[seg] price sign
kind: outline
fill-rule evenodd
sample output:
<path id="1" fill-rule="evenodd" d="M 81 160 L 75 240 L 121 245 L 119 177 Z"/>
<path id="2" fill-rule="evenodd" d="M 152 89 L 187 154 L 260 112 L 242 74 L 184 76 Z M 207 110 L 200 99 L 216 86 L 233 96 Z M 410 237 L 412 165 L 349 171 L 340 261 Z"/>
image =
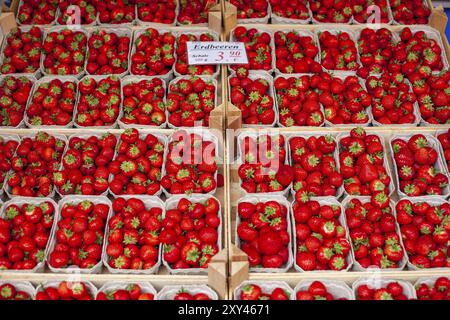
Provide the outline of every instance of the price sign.
<path id="1" fill-rule="evenodd" d="M 227 64 L 247 64 L 248 60 L 244 44 L 240 42 L 187 42 L 188 64 L 193 65 L 204 65 Z"/>

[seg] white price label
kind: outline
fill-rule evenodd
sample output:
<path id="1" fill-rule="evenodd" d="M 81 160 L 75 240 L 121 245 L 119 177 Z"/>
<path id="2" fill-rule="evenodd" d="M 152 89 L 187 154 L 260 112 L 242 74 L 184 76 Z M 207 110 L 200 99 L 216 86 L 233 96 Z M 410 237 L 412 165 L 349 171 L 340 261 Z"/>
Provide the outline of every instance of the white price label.
<path id="1" fill-rule="evenodd" d="M 204 65 L 227 64 L 247 64 L 248 60 L 244 43 L 238 42 L 187 42 L 188 64 L 193 65 Z"/>

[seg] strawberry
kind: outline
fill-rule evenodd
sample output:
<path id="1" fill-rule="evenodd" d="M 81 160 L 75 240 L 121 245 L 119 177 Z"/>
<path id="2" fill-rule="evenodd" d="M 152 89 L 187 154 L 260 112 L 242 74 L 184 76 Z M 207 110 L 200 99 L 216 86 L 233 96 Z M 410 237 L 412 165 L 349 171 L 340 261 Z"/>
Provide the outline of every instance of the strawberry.
<path id="1" fill-rule="evenodd" d="M 328 70 L 357 70 L 359 66 L 357 59 L 357 50 L 355 42 L 349 33 L 344 31 L 339 31 L 335 34 L 328 31 L 319 33 L 319 42 L 321 50 L 321 59 L 323 67 Z"/>
<path id="2" fill-rule="evenodd" d="M 136 0 L 137 10 L 137 18 L 142 21 L 146 22 L 150 22 L 166 24 L 170 25 L 175 22 L 176 14 L 177 0 Z"/>
<path id="3" fill-rule="evenodd" d="M 308 7 L 306 1 L 300 0 L 295 0 L 291 1 L 285 0 L 269 0 L 271 7 L 271 11 L 274 16 L 282 18 L 292 19 L 296 21 L 301 20 L 308 20 L 310 17 Z"/>
<path id="4" fill-rule="evenodd" d="M 126 1 L 118 0 L 109 0 L 105 1 L 101 1 L 97 2 L 97 9 L 99 13 L 99 17 L 100 23 L 105 24 L 115 24 L 132 23 L 135 19 L 135 11 L 136 9 L 135 4 L 135 0 L 124 0 Z"/>
<path id="5" fill-rule="evenodd" d="M 431 13 L 431 10 L 426 2 L 419 0 L 389 0 L 392 11 L 393 17 L 396 22 L 400 24 L 410 25 L 417 24 L 428 24 L 428 19 Z"/>
<path id="6" fill-rule="evenodd" d="M 24 0 L 18 9 L 17 16 L 18 21 L 23 25 L 51 25 L 55 21 L 58 4 L 58 1 L 48 0 Z"/>
<path id="7" fill-rule="evenodd" d="M 15 127 L 19 126 L 23 119 L 25 108 L 34 82 L 31 79 L 24 76 L 17 76 L 7 75 L 0 80 L 0 125 L 3 127 Z"/>
<path id="8" fill-rule="evenodd" d="M 186 42 L 190 41 L 199 42 L 206 42 L 217 41 L 217 37 L 215 35 L 208 33 L 203 33 L 199 35 L 194 34 L 190 33 L 183 33 L 177 38 L 176 47 L 177 60 L 176 61 L 174 70 L 181 75 L 213 75 L 217 70 L 217 66 L 209 65 L 189 65 L 188 61 L 187 46 Z"/>

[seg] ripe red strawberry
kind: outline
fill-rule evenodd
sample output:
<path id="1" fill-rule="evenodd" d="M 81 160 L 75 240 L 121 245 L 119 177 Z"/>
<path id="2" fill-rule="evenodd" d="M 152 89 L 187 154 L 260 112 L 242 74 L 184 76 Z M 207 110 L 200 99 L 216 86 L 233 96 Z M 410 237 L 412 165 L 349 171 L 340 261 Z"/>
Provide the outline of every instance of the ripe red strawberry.
<path id="1" fill-rule="evenodd" d="M 240 79 L 236 76 L 231 77 L 229 81 L 231 92 L 230 91 L 231 102 L 241 110 L 243 123 L 249 125 L 258 125 L 273 126 L 275 122 L 275 115 L 273 91 L 273 86 L 267 81 L 268 77 L 266 77 L 255 74 L 248 77 Z"/>
<path id="2" fill-rule="evenodd" d="M 400 200 L 396 205 L 397 219 L 399 224 L 404 246 L 409 258 L 409 262 L 419 268 L 440 268 L 449 266 L 448 247 L 448 240 L 450 236 L 450 227 L 449 223 L 450 219 L 450 205 L 444 201 L 440 201 L 432 203 L 427 203 L 420 200 L 415 200 L 409 198 Z"/>
<path id="3" fill-rule="evenodd" d="M 57 269 L 65 269 L 72 266 L 82 269 L 90 269 L 101 263 L 101 256 L 106 222 L 111 208 L 111 202 L 105 197 L 98 197 L 96 203 L 87 199 L 83 200 L 81 198 L 60 205 L 60 215 L 55 233 L 53 249 L 49 254 L 47 261 L 50 266 Z"/>
<path id="4" fill-rule="evenodd" d="M 327 0 L 321 0 L 317 1 L 309 0 L 309 6 L 311 11 L 313 15 L 313 20 L 323 23 L 348 23 L 352 15 L 352 8 L 350 0 L 337 0 L 333 1 Z"/>
<path id="5" fill-rule="evenodd" d="M 294 174 L 293 191 L 301 193 L 305 192 L 311 195 L 318 196 L 339 196 L 338 190 L 341 186 L 343 182 L 342 176 L 339 172 L 337 165 L 337 158 L 334 154 L 336 151 L 336 141 L 330 136 L 312 136 L 308 137 L 294 136 L 289 139 L 290 153 L 290 159 Z"/>
<path id="6" fill-rule="evenodd" d="M 17 16 L 18 22 L 23 25 L 49 25 L 53 23 L 56 17 L 57 8 L 59 2 L 54 0 L 23 0 L 18 10 Z"/>
<path id="7" fill-rule="evenodd" d="M 296 254 L 296 265 L 304 271 L 323 270 L 332 270 L 336 271 L 345 270 L 349 267 L 350 257 L 350 244 L 346 230 L 339 221 L 342 213 L 342 208 L 336 200 L 331 204 L 326 204 L 320 201 L 307 200 L 306 202 L 294 202 L 293 207 L 293 214 L 295 222 Z"/>
<path id="8" fill-rule="evenodd" d="M 45 283 L 38 288 L 38 292 L 36 294 L 36 300 L 95 300 L 94 293 L 91 291 L 95 288 L 93 284 L 86 282 L 66 281 L 62 281 L 58 283 Z"/>
<path id="9" fill-rule="evenodd" d="M 177 0 L 136 0 L 137 12 L 137 18 L 144 22 L 149 22 L 166 24 L 170 25 L 175 22 L 176 14 Z"/>
<path id="10" fill-rule="evenodd" d="M 211 65 L 189 65 L 188 62 L 187 46 L 186 42 L 190 41 L 197 42 L 197 41 L 204 42 L 217 41 L 217 35 L 210 33 L 202 33 L 199 35 L 191 33 L 183 33 L 177 38 L 176 47 L 177 60 L 175 64 L 175 70 L 178 74 L 183 75 L 212 75 L 218 70 L 217 66 Z"/>
<path id="11" fill-rule="evenodd" d="M 292 294 L 291 290 L 284 287 L 279 287 L 277 283 L 271 283 L 270 281 L 266 281 L 263 289 L 262 286 L 255 284 L 247 284 L 243 285 L 240 289 L 240 296 L 235 298 L 241 300 L 253 301 L 262 300 L 290 300 Z"/>
<path id="12" fill-rule="evenodd" d="M 210 8 L 217 4 L 215 0 L 196 0 L 184 1 L 184 0 L 179 2 L 179 11 L 177 19 L 178 24 L 184 25 L 188 25 L 203 24 L 208 22 L 208 12 Z"/>
<path id="13" fill-rule="evenodd" d="M 410 85 L 401 73 L 396 73 L 389 75 L 385 73 L 381 77 L 369 76 L 366 80 L 366 87 L 369 93 L 372 97 L 372 113 L 375 121 L 382 125 L 395 124 L 411 124 L 416 122 L 415 109 L 416 96 L 411 91 Z"/>
<path id="14" fill-rule="evenodd" d="M 264 18 L 268 16 L 268 0 L 231 0 L 230 3 L 237 7 L 237 17 L 239 20 L 244 19 L 257 19 Z"/>
<path id="15" fill-rule="evenodd" d="M 210 193 L 214 192 L 218 185 L 215 176 L 217 171 L 216 154 L 216 145 L 214 141 L 207 138 L 203 135 L 188 132 L 184 130 L 180 130 L 171 136 L 169 142 L 167 158 L 165 164 L 166 175 L 161 180 L 161 184 L 165 190 L 171 194 Z"/>
<path id="16" fill-rule="evenodd" d="M 345 31 L 337 31 L 334 33 L 327 31 L 319 33 L 319 40 L 321 51 L 321 61 L 324 68 L 328 70 L 357 70 L 360 66 L 358 60 L 357 62 L 358 55 L 356 47 L 356 40 L 353 39 L 351 34 Z"/>
<path id="17" fill-rule="evenodd" d="M 296 299 L 299 300 L 349 300 L 348 294 L 343 290 L 334 290 L 333 295 L 329 290 L 329 288 L 336 288 L 336 286 L 343 286 L 337 283 L 333 283 L 333 281 L 328 280 L 328 282 L 326 283 L 319 281 L 312 281 L 309 285 L 307 284 L 302 285 L 296 293 Z"/>
<path id="18" fill-rule="evenodd" d="M 68 126 L 72 121 L 74 108 L 77 96 L 77 80 L 74 78 L 69 78 L 61 80 L 55 77 L 45 77 L 40 81 L 38 86 L 34 89 L 31 100 L 26 109 L 27 120 L 26 121 L 29 126 Z"/>
<path id="19" fill-rule="evenodd" d="M 43 42 L 44 58 L 42 63 L 43 67 L 43 72 L 50 75 L 79 75 L 84 71 L 85 57 L 87 49 L 87 35 L 81 31 L 73 31 L 70 29 L 63 29 L 59 31 L 50 31 L 47 35 Z"/>
<path id="20" fill-rule="evenodd" d="M 80 94 L 79 100 L 77 106 L 77 112 L 75 115 L 75 122 L 78 126 L 85 127 L 92 127 L 113 126 L 117 120 L 119 113 L 119 109 L 121 102 L 121 98 L 120 89 L 121 85 L 120 80 L 117 76 L 113 75 L 114 76 L 86 76 L 79 82 L 78 87 Z"/>
<path id="21" fill-rule="evenodd" d="M 313 38 L 312 34 L 304 32 L 300 33 L 293 31 L 287 32 L 277 31 L 274 35 L 276 64 L 276 67 L 280 72 L 289 74 L 294 73 L 308 73 L 310 72 L 317 73 L 322 71 L 320 63 L 315 60 L 317 57 L 319 52 L 316 41 Z"/>
<path id="22" fill-rule="evenodd" d="M 276 91 L 276 97 L 278 101 L 279 124 L 286 127 L 295 126 L 321 126 L 324 122 L 324 116 L 319 99 L 319 92 L 326 89 L 326 86 L 323 86 L 326 80 L 332 77 L 326 73 L 322 73 L 319 75 L 305 75 L 287 78 L 280 76 L 275 79 L 274 83 L 274 87 Z"/>
<path id="23" fill-rule="evenodd" d="M 221 222 L 220 213 L 220 204 L 218 200 L 211 196 L 203 196 L 201 201 L 182 197 L 176 198 L 166 210 L 165 216 L 161 223 L 163 227 L 160 233 L 160 241 L 163 246 L 163 260 L 173 269 L 207 268 L 210 261 L 213 256 L 218 253 L 221 235 L 218 232 Z"/>
<path id="24" fill-rule="evenodd" d="M 106 241 L 106 251 L 108 258 L 109 267 L 114 269 L 141 270 L 147 270 L 153 268 L 159 261 L 159 235 L 162 226 L 161 223 L 163 208 L 163 203 L 156 205 L 154 204 L 150 205 L 142 200 L 135 198 L 116 198 L 113 202 L 113 215 L 108 221 L 108 225 Z"/>
<path id="25" fill-rule="evenodd" d="M 174 54 L 175 50 L 175 37 L 172 33 L 168 32 L 161 34 L 155 28 L 149 28 L 135 38 L 131 58 L 131 66 L 130 70 L 132 75 L 147 75 L 151 76 L 158 75 L 165 75 L 170 73 L 175 62 L 175 58 Z"/>
<path id="26" fill-rule="evenodd" d="M 17 76 L 7 75 L 0 80 L 0 126 L 5 127 L 16 127 L 20 125 L 23 119 L 25 108 L 34 82 L 30 78 L 23 76 Z"/>
<path id="27" fill-rule="evenodd" d="M 166 105 L 169 115 L 168 120 L 171 125 L 178 127 L 209 126 L 209 116 L 212 110 L 214 110 L 216 101 L 215 102 L 217 88 L 212 78 L 205 76 L 186 76 L 177 78 L 170 82 Z"/>
<path id="28" fill-rule="evenodd" d="M 254 28 L 248 28 L 241 26 L 237 26 L 232 32 L 232 38 L 236 41 L 245 43 L 245 46 L 248 58 L 249 64 L 245 65 L 233 65 L 232 69 L 236 71 L 243 67 L 248 70 L 261 70 L 270 71 L 272 68 L 272 59 L 271 36 L 268 32 L 259 31 Z"/>
<path id="29" fill-rule="evenodd" d="M 390 8 L 388 0 L 350 0 L 353 12 L 353 19 L 357 22 L 361 24 L 370 23 L 385 23 L 390 24 Z M 374 13 L 372 7 L 372 6 L 376 6 L 380 9 L 379 16 L 378 20 L 372 17 Z"/>
<path id="30" fill-rule="evenodd" d="M 150 286 L 141 284 L 133 283 L 125 283 L 122 282 L 118 283 L 109 283 L 103 286 L 97 293 L 96 300 L 154 300 L 155 296 L 154 289 Z"/>
<path id="31" fill-rule="evenodd" d="M 287 263 L 289 258 L 292 254 L 290 247 L 290 236 L 288 230 L 290 223 L 286 203 L 280 198 L 265 202 L 262 199 L 255 201 L 245 198 L 240 200 L 238 207 L 238 213 L 240 220 L 237 226 L 237 234 L 240 240 L 240 247 L 248 256 L 249 263 L 251 268 L 263 268 L 280 269 L 288 267 Z"/>
<path id="32" fill-rule="evenodd" d="M 420 0 L 389 0 L 392 11 L 393 17 L 396 22 L 400 24 L 408 25 L 419 24 L 427 24 L 431 11 L 428 6 L 427 2 Z"/>
<path id="33" fill-rule="evenodd" d="M 292 19 L 295 21 L 302 21 L 309 20 L 310 17 L 307 2 L 302 0 L 269 0 L 271 7 L 271 11 L 273 16 L 283 18 Z"/>
<path id="34" fill-rule="evenodd" d="M 14 281 L 10 282 L 5 282 L 0 285 L 0 299 L 3 300 L 32 300 L 32 292 L 31 290 L 29 291 L 24 288 L 20 283 L 15 284 L 17 283 Z"/>
<path id="35" fill-rule="evenodd" d="M 3 60 L 0 66 L 0 73 L 4 74 L 19 73 L 28 73 L 32 74 L 39 70 L 42 46 L 42 31 L 37 27 L 31 27 L 31 29 L 27 31 L 22 28 L 14 28 L 6 35 L 5 46 L 3 52 Z"/>
<path id="36" fill-rule="evenodd" d="M 415 288 L 418 300 L 448 300 L 450 295 L 450 279 L 447 277 L 439 277 L 435 278 L 427 279 L 416 284 Z"/>
<path id="37" fill-rule="evenodd" d="M 152 134 L 141 134 L 135 129 L 127 129 L 121 135 L 117 148 L 117 153 L 113 161 L 109 164 L 108 168 L 113 177 L 109 184 L 111 192 L 116 195 L 127 194 L 145 194 L 152 195 L 160 191 L 161 169 L 163 165 L 165 143 L 162 139 Z"/>
<path id="38" fill-rule="evenodd" d="M 99 0 L 61 0 L 58 5 L 59 11 L 60 9 L 57 19 L 58 24 L 63 25 L 77 24 L 88 25 L 95 24 L 98 12 L 97 8 Z M 77 6 L 80 11 L 79 21 L 74 21 L 74 10 L 72 6 Z"/>
<path id="39" fill-rule="evenodd" d="M 406 284 L 394 281 L 387 281 L 376 284 L 374 283 L 369 285 L 365 284 L 359 284 L 356 288 L 356 299 L 359 300 L 408 300 L 413 298 L 408 296 L 407 297 L 407 292 L 405 289 Z"/>
<path id="40" fill-rule="evenodd" d="M 125 35 L 119 35 L 112 31 L 103 29 L 101 29 L 93 32 L 89 38 L 88 43 L 89 53 L 87 60 L 86 70 L 88 74 L 94 74 L 98 75 L 109 74 L 122 74 L 128 70 L 128 56 L 130 45 L 131 32 Z"/>
<path id="41" fill-rule="evenodd" d="M 11 162 L 13 173 L 9 176 L 8 183 L 9 193 L 15 196 L 44 197 L 50 195 L 53 189 L 53 173 L 59 169 L 61 157 L 66 144 L 66 142 L 60 138 L 56 137 L 44 132 L 39 132 L 31 137 L 23 137 Z"/>
<path id="42" fill-rule="evenodd" d="M 118 120 L 127 125 L 137 124 L 147 126 L 162 126 L 166 123 L 165 105 L 164 101 L 165 95 L 165 84 L 161 78 L 151 78 L 138 81 L 132 80 L 131 81 L 125 80 L 122 88 L 122 92 L 124 99 L 122 103 L 124 116 Z"/>
<path id="43" fill-rule="evenodd" d="M 136 14 L 135 0 L 109 0 L 107 1 L 99 1 L 97 4 L 97 9 L 99 12 L 99 17 L 100 23 L 105 24 L 122 24 L 126 23 L 131 24 L 135 19 L 135 12 Z"/>

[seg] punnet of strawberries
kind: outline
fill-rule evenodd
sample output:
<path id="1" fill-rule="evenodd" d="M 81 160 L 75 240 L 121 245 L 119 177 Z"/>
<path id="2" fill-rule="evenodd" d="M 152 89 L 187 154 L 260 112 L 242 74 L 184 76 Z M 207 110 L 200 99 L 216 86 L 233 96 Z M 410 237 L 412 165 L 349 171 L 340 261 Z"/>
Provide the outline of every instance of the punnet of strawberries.
<path id="1" fill-rule="evenodd" d="M 204 32 L 200 34 L 188 33 L 184 33 L 180 35 L 177 39 L 176 44 L 176 51 L 177 59 L 175 64 L 174 69 L 178 74 L 183 75 L 213 75 L 217 70 L 217 66 L 211 65 L 189 65 L 188 60 L 187 43 L 188 41 L 195 42 L 210 42 L 216 40 L 216 36 L 210 33 Z"/>
<path id="2" fill-rule="evenodd" d="M 209 116 L 216 106 L 217 87 L 213 78 L 201 76 L 183 76 L 185 77 L 176 78 L 169 84 L 166 107 L 169 114 L 168 119 L 169 124 L 175 127 L 186 127 L 203 126 L 207 127 L 209 124 Z"/>
<path id="3" fill-rule="evenodd" d="M 321 136 L 291 136 L 288 141 L 290 152 L 290 163 L 293 168 L 294 177 L 293 184 L 293 191 L 300 194 L 306 194 L 316 196 L 340 196 L 340 188 L 343 183 L 343 178 L 338 169 L 337 160 L 337 145 L 335 139 L 331 136 L 319 135 Z"/>
<path id="4" fill-rule="evenodd" d="M 179 0 L 179 12 L 177 18 L 177 22 L 182 25 L 189 25 L 204 24 L 208 22 L 208 13 L 210 8 L 217 4 L 217 0 Z"/>
<path id="5" fill-rule="evenodd" d="M 134 128 L 130 128 L 125 130 L 120 136 L 119 142 L 116 148 L 117 152 L 113 161 L 109 163 L 108 169 L 112 176 L 109 182 L 110 191 L 115 195 L 130 194 L 142 194 L 153 195 L 160 191 L 160 183 L 164 158 L 165 141 L 160 137 L 150 134 L 140 134 L 138 130 Z"/>
<path id="6" fill-rule="evenodd" d="M 393 205 L 387 200 L 387 207 L 385 200 L 380 203 L 378 195 L 374 195 L 370 198 L 352 198 L 347 204 L 345 209 L 346 221 L 349 230 L 353 248 L 355 259 L 362 269 L 373 268 L 379 268 L 383 269 L 396 268 L 402 269 L 405 265 L 405 251 L 402 245 L 400 235 L 397 231 L 397 227 L 395 218 L 393 214 Z"/>
<path id="7" fill-rule="evenodd" d="M 361 24 L 366 23 L 387 23 L 387 24 L 391 22 L 389 0 L 349 0 L 352 6 L 353 14 L 353 19 L 357 22 Z M 375 12 L 379 13 L 379 18 L 373 19 L 374 11 L 372 6 L 377 6 L 380 10 Z"/>
<path id="8" fill-rule="evenodd" d="M 450 263 L 449 246 L 448 242 L 450 237 L 450 204 L 442 200 L 426 202 L 422 200 L 402 199 L 396 205 L 397 222 L 399 223 L 404 246 L 411 264 L 417 268 L 422 269 L 449 267 Z"/>
<path id="9" fill-rule="evenodd" d="M 238 175 L 241 181 L 241 187 L 245 192 L 250 193 L 282 192 L 291 186 L 294 177 L 293 168 L 286 163 L 286 145 L 284 136 L 280 135 L 274 135 L 262 134 L 255 137 L 248 135 L 243 135 L 239 145 L 242 164 L 238 167 Z"/>
<path id="10" fill-rule="evenodd" d="M 20 290 L 17 285 L 13 282 L 12 283 L 8 282 L 6 283 L 0 284 L 0 300 L 32 300 L 33 297 L 27 292 L 24 290 Z"/>
<path id="11" fill-rule="evenodd" d="M 259 19 L 264 18 L 268 16 L 268 9 L 269 5 L 268 0 L 230 0 L 230 3 L 235 6 L 236 6 L 237 10 L 237 19 Z"/>
<path id="12" fill-rule="evenodd" d="M 430 195 L 443 195 L 448 192 L 448 178 L 444 170 L 443 164 L 439 155 L 435 138 L 421 134 L 416 134 L 409 137 L 394 137 L 391 144 L 398 177 L 399 191 L 411 197 Z"/>
<path id="13" fill-rule="evenodd" d="M 16 196 L 39 197 L 45 197 L 51 195 L 53 191 L 53 173 L 59 170 L 61 158 L 66 146 L 66 141 L 58 137 L 53 136 L 45 132 L 39 132 L 32 136 L 22 137 L 20 144 L 11 160 L 12 171 L 8 176 L 7 187 L 11 195 Z"/>
<path id="14" fill-rule="evenodd" d="M 349 23 L 352 16 L 353 12 L 350 0 L 308 0 L 310 9 L 313 15 L 313 19 L 321 23 Z"/>
<path id="15" fill-rule="evenodd" d="M 162 257 L 164 262 L 168 264 L 172 270 L 199 268 L 207 268 L 213 256 L 217 254 L 221 248 L 219 246 L 222 236 L 219 232 L 219 228 L 221 224 L 221 217 L 220 204 L 218 200 L 211 196 L 197 198 L 191 198 L 179 197 L 173 200 L 170 204 L 166 203 L 166 211 L 161 223 L 162 229 L 159 235 L 159 240 L 162 245 L 163 253 Z"/>
<path id="16" fill-rule="evenodd" d="M 135 12 L 136 14 L 135 0 L 107 0 L 105 1 L 99 1 L 97 4 L 97 9 L 99 13 L 98 19 L 101 24 L 125 24 L 123 23 L 132 24 L 136 17 Z"/>
<path id="17" fill-rule="evenodd" d="M 161 180 L 161 185 L 168 194 L 203 194 L 215 192 L 216 188 L 220 186 L 216 156 L 218 151 L 216 144 L 213 140 L 207 138 L 203 135 L 183 130 L 179 130 L 170 137 L 168 148 L 167 159 L 165 159 L 164 168 L 165 173 Z"/>
<path id="18" fill-rule="evenodd" d="M 344 180 L 344 187 L 347 194 L 358 196 L 369 196 L 381 191 L 388 194 L 394 191 L 391 187 L 391 176 L 387 166 L 385 166 L 385 158 L 388 155 L 385 153 L 383 140 L 378 135 L 372 134 L 367 134 L 363 128 L 358 127 L 351 130 L 349 134 L 341 136 L 339 143 L 340 148 L 339 157 L 340 170 Z"/>
<path id="19" fill-rule="evenodd" d="M 310 301 L 315 300 L 350 300 L 345 296 L 345 292 L 340 290 L 334 290 L 335 294 L 332 294 L 327 287 L 327 284 L 321 281 L 315 280 L 305 288 L 307 290 L 298 290 L 296 293 L 296 300 Z M 333 283 L 329 286 L 332 288 L 336 288 Z M 336 294 L 336 292 L 337 291 L 340 293 Z"/>
<path id="20" fill-rule="evenodd" d="M 338 31 L 335 33 L 325 31 L 318 34 L 321 51 L 321 62 L 323 67 L 328 70 L 353 71 L 357 70 L 361 64 L 358 61 L 358 53 L 355 42 L 353 39 L 353 34 L 349 31 Z"/>
<path id="21" fill-rule="evenodd" d="M 59 14 L 57 18 L 58 24 L 63 25 L 77 24 L 88 25 L 95 24 L 96 22 L 98 12 L 97 7 L 100 0 L 60 0 L 58 6 L 59 10 Z M 75 12 L 76 14 L 79 7 L 79 17 L 74 15 Z"/>
<path id="22" fill-rule="evenodd" d="M 19 144 L 19 140 L 17 140 L 11 136 L 0 136 L 0 189 L 2 189 L 7 175 L 12 168 L 11 163 L 11 159 L 12 159 Z"/>
<path id="23" fill-rule="evenodd" d="M 170 25 L 175 22 L 176 16 L 177 0 L 136 0 L 137 12 L 137 19 L 138 19 L 144 22 L 149 22 L 166 24 Z"/>
<path id="24" fill-rule="evenodd" d="M 290 247 L 291 242 L 289 209 L 286 201 L 282 201 L 280 197 L 273 200 L 263 201 L 263 198 L 259 198 L 254 201 L 244 198 L 239 202 L 237 211 L 240 221 L 237 227 L 237 234 L 240 240 L 240 249 L 247 254 L 250 268 L 279 269 L 288 268 L 292 259 L 292 253 Z"/>
<path id="25" fill-rule="evenodd" d="M 358 285 L 355 291 L 355 295 L 357 300 L 409 300 L 413 298 L 408 295 L 411 294 L 407 291 L 402 283 L 396 281 L 392 281 L 385 284 L 374 285 L 372 284 L 365 284 L 363 283 Z"/>
<path id="26" fill-rule="evenodd" d="M 308 20 L 310 16 L 309 13 L 307 2 L 306 0 L 269 0 L 271 7 L 272 14 L 280 18 L 284 18 L 298 20 Z"/>
<path id="27" fill-rule="evenodd" d="M 329 83 L 325 79 L 331 79 L 331 75 L 322 72 L 320 75 L 306 75 L 287 77 L 283 76 L 275 77 L 274 86 L 276 93 L 276 98 L 278 102 L 279 124 L 284 127 L 299 126 L 313 126 L 315 127 L 322 126 L 324 122 L 324 115 L 320 100 L 321 95 L 326 96 L 329 89 Z"/>
<path id="28" fill-rule="evenodd" d="M 0 78 L 0 127 L 17 127 L 22 123 L 24 116 L 25 109 L 34 81 L 30 78 L 23 76 L 16 76 L 8 75 Z"/>
<path id="29" fill-rule="evenodd" d="M 42 78 L 39 83 L 34 89 L 31 97 L 31 101 L 28 103 L 26 111 L 27 118 L 26 122 L 31 126 L 69 126 L 72 122 L 74 110 L 77 97 L 77 81 L 74 79 L 61 79 L 51 76 Z"/>
<path id="30" fill-rule="evenodd" d="M 0 269 L 5 270 L 31 270 L 42 265 L 46 258 L 46 252 L 56 212 L 53 202 L 44 199 L 41 201 L 35 201 L 29 202 L 21 200 L 17 201 L 12 200 L 3 208 L 0 220 Z"/>
<path id="31" fill-rule="evenodd" d="M 154 293 L 150 292 L 147 288 L 139 284 L 135 283 L 117 283 L 117 287 L 113 282 L 110 289 L 102 290 L 98 292 L 95 300 L 112 300 L 116 301 L 138 300 L 154 300 L 155 298 Z"/>
<path id="32" fill-rule="evenodd" d="M 450 170 L 450 129 L 445 132 L 437 134 L 437 138 L 438 140 L 441 145 L 443 153 L 442 155 L 448 170 Z"/>
<path id="33" fill-rule="evenodd" d="M 92 291 L 91 284 L 89 283 L 78 281 L 63 281 L 56 283 L 44 283 L 40 288 L 36 294 L 36 300 L 94 300 L 95 298 L 94 294 Z"/>
<path id="34" fill-rule="evenodd" d="M 212 297 L 208 294 L 210 293 L 202 292 L 194 293 L 194 292 L 190 290 L 183 287 L 182 287 L 169 299 L 164 299 L 167 300 L 184 301 L 199 300 L 197 301 L 206 300 L 212 300 Z"/>
<path id="35" fill-rule="evenodd" d="M 3 56 L 2 62 L 0 66 L 0 73 L 4 74 L 19 73 L 34 73 L 39 70 L 42 48 L 42 32 L 39 27 L 33 26 L 27 31 L 22 28 L 14 28 L 7 34 L 2 54 Z"/>
<path id="36" fill-rule="evenodd" d="M 240 300 L 252 301 L 267 300 L 290 300 L 291 296 L 291 292 L 288 292 L 285 288 L 279 287 L 268 288 L 264 288 L 260 285 L 252 283 L 244 285 L 240 290 L 240 294 L 237 298 Z"/>
<path id="37" fill-rule="evenodd" d="M 229 77 L 229 82 L 231 90 L 230 95 L 232 103 L 241 110 L 243 123 L 247 125 L 256 125 L 273 126 L 276 120 L 274 97 L 273 96 L 273 84 L 267 80 L 272 78 L 263 75 L 255 74 L 251 74 L 249 77 L 241 78 L 237 75 Z"/>
<path id="38" fill-rule="evenodd" d="M 51 25 L 55 21 L 56 17 L 57 9 L 59 4 L 59 0 L 22 0 L 21 5 L 18 9 L 17 18 L 18 22 L 23 25 Z"/>
<path id="39" fill-rule="evenodd" d="M 431 10 L 428 6 L 428 2 L 421 0 L 389 0 L 390 6 L 392 11 L 393 17 L 396 22 L 400 24 L 410 25 L 417 24 L 427 24 L 429 17 L 431 14 Z"/>
<path id="40" fill-rule="evenodd" d="M 88 74 L 102 75 L 107 74 L 122 74 L 128 70 L 128 56 L 130 48 L 131 34 L 120 34 L 116 33 L 111 30 L 102 29 L 98 29 L 91 34 L 88 41 L 88 49 L 89 51 L 87 59 L 86 70 Z"/>
<path id="41" fill-rule="evenodd" d="M 161 201 L 155 201 L 155 203 L 148 202 L 138 198 L 116 198 L 112 203 L 113 215 L 108 221 L 108 230 L 106 244 L 106 249 L 107 261 L 103 262 L 108 264 L 110 268 L 118 270 L 147 270 L 152 268 L 159 263 L 159 252 L 161 224 L 163 210 Z"/>
<path id="42" fill-rule="evenodd" d="M 87 35 L 81 31 L 74 31 L 68 28 L 60 30 L 54 30 L 50 29 L 45 38 L 43 44 L 43 51 L 44 57 L 42 61 L 43 73 L 50 75 L 78 75 L 84 72 L 84 68 L 87 48 Z"/>
<path id="43" fill-rule="evenodd" d="M 116 122 L 120 113 L 121 95 L 121 80 L 115 75 L 111 75 L 107 76 L 102 76 L 98 77 L 94 76 L 86 76 L 78 83 L 79 99 L 75 116 L 75 122 L 78 127 L 112 127 Z"/>
<path id="44" fill-rule="evenodd" d="M 67 149 L 62 158 L 62 168 L 53 174 L 53 180 L 59 194 L 64 195 L 74 194 L 89 195 L 100 195 L 104 193 L 108 190 L 108 184 L 109 172 L 108 167 L 114 156 L 117 139 L 112 133 L 106 133 L 101 135 L 74 136 L 70 138 Z"/>
<path id="45" fill-rule="evenodd" d="M 122 86 L 123 102 L 122 101 L 123 115 L 119 120 L 119 121 L 126 125 L 159 126 L 164 125 L 166 121 L 165 104 L 165 82 L 160 78 L 154 77 L 156 78 L 148 78 L 123 80 Z"/>
<path id="46" fill-rule="evenodd" d="M 293 215 L 295 226 L 296 252 L 295 263 L 297 267 L 304 271 L 326 270 L 339 271 L 345 270 L 350 267 L 352 261 L 350 252 L 351 246 L 345 226 L 341 223 L 344 213 L 340 204 L 336 201 L 329 202 L 312 200 L 306 197 L 300 201 L 296 201 L 293 205 Z"/>
<path id="47" fill-rule="evenodd" d="M 76 198 L 59 205 L 59 218 L 55 232 L 52 245 L 52 249 L 47 258 L 47 262 L 50 267 L 57 269 L 77 268 L 84 269 L 91 269 L 101 264 L 102 247 L 103 245 L 106 222 L 111 209 L 111 204 L 106 197 L 97 198 L 95 203 L 87 198 Z"/>
<path id="48" fill-rule="evenodd" d="M 450 278 L 446 277 L 436 277 L 438 278 L 431 279 L 418 283 L 415 287 L 417 298 L 420 300 L 450 300 Z"/>

